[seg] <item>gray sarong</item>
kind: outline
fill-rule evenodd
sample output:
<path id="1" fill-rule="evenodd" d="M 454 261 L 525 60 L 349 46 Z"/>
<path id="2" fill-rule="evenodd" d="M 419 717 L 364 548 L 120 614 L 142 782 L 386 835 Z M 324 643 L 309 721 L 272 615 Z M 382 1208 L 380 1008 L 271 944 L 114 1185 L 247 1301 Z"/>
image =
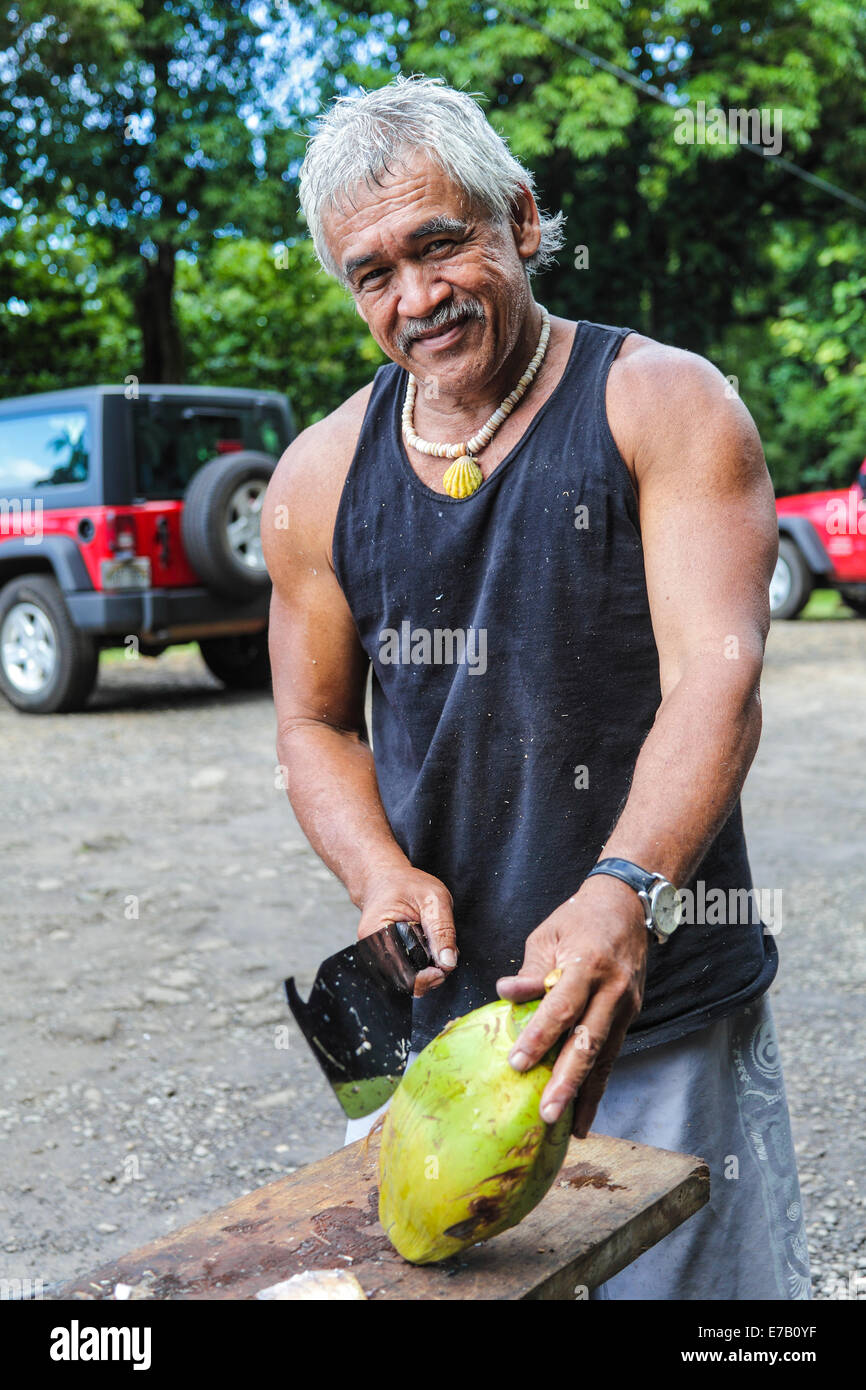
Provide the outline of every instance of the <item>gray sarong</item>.
<path id="1" fill-rule="evenodd" d="M 673 1042 L 623 1057 L 616 1062 L 592 1126 L 595 1132 L 702 1157 L 711 1169 L 710 1199 L 707 1205 L 626 1268 L 589 1294 L 589 1299 L 678 1300 L 783 1300 L 811 1298 L 808 1254 L 800 1192 L 777 1041 L 769 998 L 766 994 L 737 1012 Z M 346 1144 L 365 1135 L 380 1112 L 347 1125 Z"/>

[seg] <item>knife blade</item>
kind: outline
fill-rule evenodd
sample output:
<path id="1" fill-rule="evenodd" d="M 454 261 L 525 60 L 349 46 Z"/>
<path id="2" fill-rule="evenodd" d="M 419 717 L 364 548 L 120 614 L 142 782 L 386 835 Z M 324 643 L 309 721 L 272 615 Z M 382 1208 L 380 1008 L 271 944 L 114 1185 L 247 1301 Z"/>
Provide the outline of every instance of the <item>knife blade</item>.
<path id="1" fill-rule="evenodd" d="M 390 1099 L 403 1074 L 411 1045 L 413 990 L 418 973 L 434 964 L 419 922 L 393 922 L 326 959 L 318 969 L 308 1000 L 301 999 L 292 976 L 284 981 L 289 1008 L 348 1118 L 355 1119 L 369 1114 Z"/>

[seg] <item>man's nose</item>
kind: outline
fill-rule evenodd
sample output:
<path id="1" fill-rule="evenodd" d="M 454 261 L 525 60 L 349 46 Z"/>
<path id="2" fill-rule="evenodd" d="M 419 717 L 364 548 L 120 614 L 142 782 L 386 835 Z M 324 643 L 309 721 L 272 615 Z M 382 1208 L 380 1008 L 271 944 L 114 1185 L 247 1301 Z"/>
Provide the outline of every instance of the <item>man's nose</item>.
<path id="1" fill-rule="evenodd" d="M 427 319 L 446 301 L 451 297 L 452 289 L 447 283 L 438 279 L 429 267 L 417 266 L 408 266 L 401 270 L 398 282 L 398 312 L 404 319 Z"/>

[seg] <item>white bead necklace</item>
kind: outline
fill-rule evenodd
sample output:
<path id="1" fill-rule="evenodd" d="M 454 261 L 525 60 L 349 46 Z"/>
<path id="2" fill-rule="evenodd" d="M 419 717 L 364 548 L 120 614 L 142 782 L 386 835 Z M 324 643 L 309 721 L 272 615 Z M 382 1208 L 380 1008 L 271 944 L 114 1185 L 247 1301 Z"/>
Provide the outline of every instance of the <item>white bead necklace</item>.
<path id="1" fill-rule="evenodd" d="M 478 432 L 466 441 L 454 444 L 431 442 L 421 439 L 414 431 L 413 419 L 418 380 L 410 374 L 402 413 L 402 431 L 407 444 L 427 455 L 455 460 L 446 471 L 442 480 L 444 489 L 449 496 L 460 499 L 470 496 L 482 483 L 483 475 L 474 455 L 486 445 L 525 394 L 535 377 L 546 352 L 550 333 L 550 318 L 547 309 L 539 305 L 542 318 L 542 327 L 536 351 L 514 390 L 506 397 Z"/>

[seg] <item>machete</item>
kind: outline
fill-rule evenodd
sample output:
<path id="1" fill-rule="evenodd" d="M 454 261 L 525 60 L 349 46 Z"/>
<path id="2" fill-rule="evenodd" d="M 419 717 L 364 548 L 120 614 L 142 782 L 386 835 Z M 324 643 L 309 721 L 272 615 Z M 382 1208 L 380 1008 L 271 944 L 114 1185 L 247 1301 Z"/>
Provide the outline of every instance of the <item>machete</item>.
<path id="1" fill-rule="evenodd" d="M 367 1115 L 389 1100 L 401 1078 L 411 1046 L 413 991 L 418 973 L 433 964 L 420 923 L 396 921 L 326 959 L 319 968 L 307 1002 L 300 998 L 293 977 L 284 981 L 289 1007 L 348 1118 L 355 1119 Z"/>

